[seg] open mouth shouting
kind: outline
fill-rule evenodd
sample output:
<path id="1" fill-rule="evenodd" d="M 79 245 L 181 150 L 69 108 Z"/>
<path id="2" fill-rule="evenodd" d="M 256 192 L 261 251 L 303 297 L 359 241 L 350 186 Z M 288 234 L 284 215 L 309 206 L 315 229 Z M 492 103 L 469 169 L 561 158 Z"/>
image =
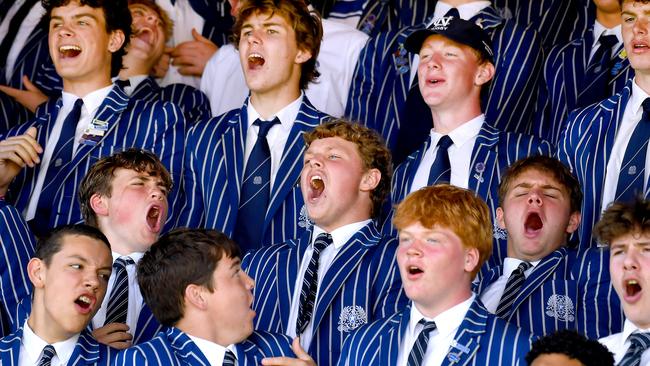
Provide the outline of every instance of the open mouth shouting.
<path id="1" fill-rule="evenodd" d="M 312 175 L 309 180 L 309 201 L 314 201 L 318 199 L 322 194 L 325 188 L 325 183 L 320 175 Z"/>
<path id="2" fill-rule="evenodd" d="M 530 237 L 535 236 L 540 232 L 543 227 L 543 223 L 541 218 L 537 212 L 530 212 L 526 218 L 524 224 L 525 234 Z"/>
<path id="3" fill-rule="evenodd" d="M 83 294 L 78 297 L 74 302 L 78 311 L 82 314 L 89 314 L 94 310 L 94 306 L 96 302 L 96 298 L 90 294 Z"/>
<path id="4" fill-rule="evenodd" d="M 61 56 L 61 58 L 73 58 L 79 55 L 82 51 L 81 47 L 77 45 L 64 45 L 59 47 L 59 52 Z"/>
<path id="5" fill-rule="evenodd" d="M 248 68 L 253 70 L 261 68 L 265 63 L 265 59 L 264 56 L 258 53 L 250 53 L 247 59 L 248 61 Z"/>
<path id="6" fill-rule="evenodd" d="M 633 303 L 637 301 L 641 298 L 642 291 L 642 287 L 636 279 L 627 279 L 623 281 L 623 286 L 625 293 L 624 300 L 629 303 Z"/>
<path id="7" fill-rule="evenodd" d="M 161 221 L 162 221 L 163 212 L 163 208 L 159 205 L 153 205 L 148 209 L 146 219 L 148 227 L 152 232 L 156 233 L 160 232 L 162 225 Z"/>

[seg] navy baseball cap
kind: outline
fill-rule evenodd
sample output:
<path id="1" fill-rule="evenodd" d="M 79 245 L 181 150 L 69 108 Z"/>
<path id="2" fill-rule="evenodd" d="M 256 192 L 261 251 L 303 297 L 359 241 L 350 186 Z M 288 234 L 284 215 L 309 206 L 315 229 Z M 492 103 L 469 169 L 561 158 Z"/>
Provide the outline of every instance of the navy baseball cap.
<path id="1" fill-rule="evenodd" d="M 494 54 L 491 45 L 491 40 L 485 31 L 474 23 L 454 16 L 448 16 L 435 20 L 428 28 L 418 30 L 407 37 L 404 45 L 406 50 L 413 53 L 419 53 L 423 43 L 430 35 L 438 34 L 457 42 L 468 46 L 480 52 L 491 62 L 493 62 Z"/>

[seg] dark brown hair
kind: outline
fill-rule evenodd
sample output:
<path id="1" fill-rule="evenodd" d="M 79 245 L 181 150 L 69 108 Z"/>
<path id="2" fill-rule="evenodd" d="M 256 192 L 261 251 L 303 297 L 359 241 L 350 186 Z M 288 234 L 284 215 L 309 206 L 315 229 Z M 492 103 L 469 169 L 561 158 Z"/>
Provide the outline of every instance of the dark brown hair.
<path id="1" fill-rule="evenodd" d="M 76 224 L 72 225 L 64 225 L 53 229 L 43 237 L 39 239 L 36 245 L 34 257 L 40 259 L 49 267 L 53 256 L 60 251 L 63 244 L 63 238 L 68 235 L 85 236 L 100 241 L 105 244 L 110 251 L 111 247 L 109 242 L 105 235 L 97 228 L 84 224 Z"/>
<path id="2" fill-rule="evenodd" d="M 646 234 L 650 232 L 650 201 L 638 198 L 631 202 L 615 202 L 609 205 L 602 215 L 601 218 L 594 227 L 594 235 L 600 244 L 610 245 L 612 241 L 627 234 L 634 233 Z"/>

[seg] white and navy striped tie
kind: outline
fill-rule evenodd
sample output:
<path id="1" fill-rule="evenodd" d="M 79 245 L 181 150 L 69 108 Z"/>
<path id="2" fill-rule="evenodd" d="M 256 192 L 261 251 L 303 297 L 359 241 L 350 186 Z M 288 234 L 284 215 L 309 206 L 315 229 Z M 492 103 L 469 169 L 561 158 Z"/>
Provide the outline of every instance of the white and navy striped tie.
<path id="1" fill-rule="evenodd" d="M 222 365 L 223 366 L 233 366 L 237 365 L 237 361 L 235 356 L 233 352 L 232 351 L 227 349 L 225 353 L 224 359 Z"/>
<path id="2" fill-rule="evenodd" d="M 509 315 L 512 305 L 519 292 L 520 289 L 525 280 L 525 271 L 529 269 L 532 265 L 527 262 L 522 262 L 510 275 L 496 311 L 495 315 L 504 318 Z"/>
<path id="3" fill-rule="evenodd" d="M 618 366 L 636 366 L 640 365 L 642 353 L 650 347 L 650 333 L 647 332 L 643 333 L 638 333 L 632 333 L 629 337 L 631 344 Z"/>
<path id="4" fill-rule="evenodd" d="M 56 351 L 52 345 L 48 345 L 43 348 L 43 349 L 41 358 L 38 363 L 38 366 L 50 366 L 52 358 L 56 355 Z"/>
<path id="5" fill-rule="evenodd" d="M 422 330 L 419 334 L 412 348 L 408 358 L 407 366 L 420 366 L 426 352 L 429 340 L 429 336 L 430 332 L 436 329 L 436 324 L 432 321 L 426 321 L 425 319 L 421 319 L 418 324 L 422 324 L 424 326 Z"/>
<path id="6" fill-rule="evenodd" d="M 129 290 L 128 275 L 126 267 L 135 263 L 129 256 L 126 257 L 120 257 L 114 262 L 113 267 L 115 270 L 115 280 L 109 299 L 107 306 L 105 325 L 112 323 L 126 323 L 128 307 L 128 300 Z"/>
<path id="7" fill-rule="evenodd" d="M 317 292 L 318 284 L 318 271 L 320 252 L 333 242 L 330 234 L 324 233 L 320 233 L 314 242 L 313 247 L 313 253 L 304 277 L 300 297 L 300 307 L 296 325 L 296 334 L 299 335 L 303 333 L 311 319 Z"/>

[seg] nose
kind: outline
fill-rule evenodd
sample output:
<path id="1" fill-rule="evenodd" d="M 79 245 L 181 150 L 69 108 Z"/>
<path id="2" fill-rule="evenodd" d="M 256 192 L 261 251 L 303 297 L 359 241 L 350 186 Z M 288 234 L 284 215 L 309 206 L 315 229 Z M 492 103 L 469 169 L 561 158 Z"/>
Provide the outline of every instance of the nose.
<path id="1" fill-rule="evenodd" d="M 648 30 L 648 20 L 640 17 L 639 19 L 638 17 L 634 23 L 633 30 L 635 34 L 647 34 Z"/>
<path id="2" fill-rule="evenodd" d="M 435 69 L 439 69 L 441 67 L 441 63 L 439 61 L 439 56 L 435 53 L 433 54 L 432 54 L 426 62 L 425 62 L 427 70 Z"/>
<path id="3" fill-rule="evenodd" d="M 62 24 L 58 30 L 58 36 L 61 37 L 68 37 L 73 35 L 74 34 L 72 30 L 65 24 Z"/>
<path id="4" fill-rule="evenodd" d="M 625 255 L 623 262 L 623 266 L 624 270 L 634 270 L 638 269 L 638 263 L 633 248 L 632 250 L 628 250 L 624 255 Z"/>
<path id="5" fill-rule="evenodd" d="M 542 206 L 543 202 L 540 196 L 540 195 L 535 192 L 533 192 L 529 195 L 528 202 L 529 204 L 533 205 Z"/>
<path id="6" fill-rule="evenodd" d="M 250 31 L 250 32 L 246 37 L 248 43 L 251 44 L 260 44 L 261 42 L 261 37 L 259 37 L 258 33 L 259 31 L 254 29 Z"/>
<path id="7" fill-rule="evenodd" d="M 96 292 L 99 286 L 99 275 L 94 273 L 89 273 L 85 278 L 84 285 L 86 288 L 92 292 Z"/>
<path id="8" fill-rule="evenodd" d="M 242 271 L 244 277 L 244 281 L 245 285 L 248 290 L 252 290 L 255 286 L 255 281 L 246 273 Z"/>

